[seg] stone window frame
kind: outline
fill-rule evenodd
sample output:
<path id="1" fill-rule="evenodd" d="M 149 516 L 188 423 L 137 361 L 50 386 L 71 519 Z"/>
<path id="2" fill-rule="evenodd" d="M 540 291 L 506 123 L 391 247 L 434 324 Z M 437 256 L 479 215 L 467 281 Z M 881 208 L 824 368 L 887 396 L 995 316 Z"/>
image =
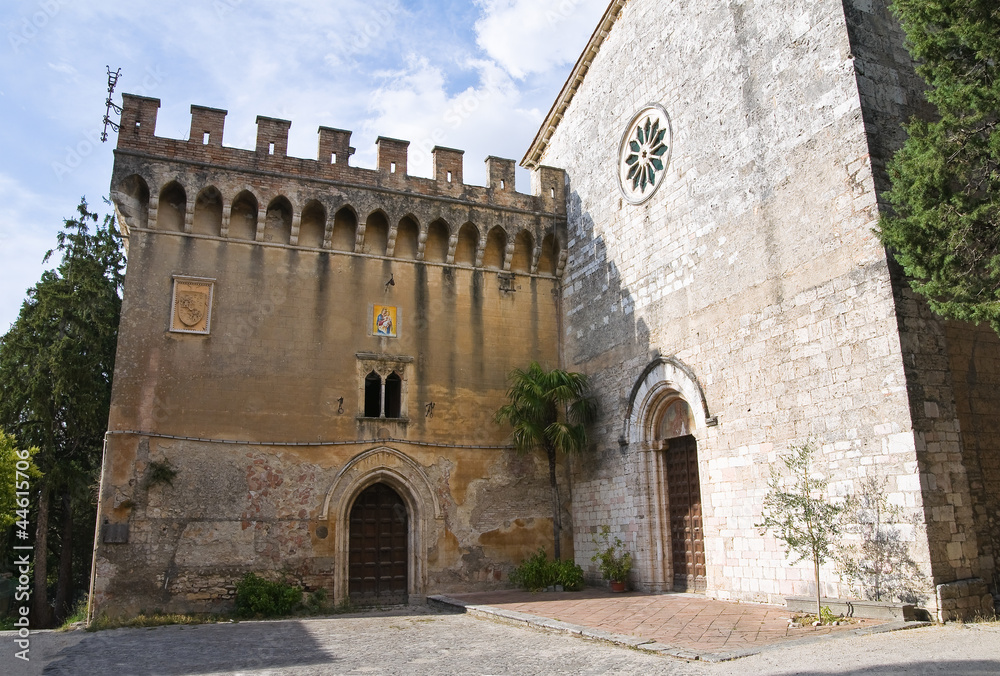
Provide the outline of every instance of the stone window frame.
<path id="1" fill-rule="evenodd" d="M 199 335 L 209 335 L 211 331 L 211 323 L 214 301 L 214 289 L 217 279 L 175 274 L 172 278 L 172 287 L 169 319 L 168 320 L 168 332 Z M 208 299 L 205 326 L 204 330 L 197 330 L 177 328 L 174 321 L 177 310 L 177 301 L 178 283 L 193 283 L 208 286 Z"/>
<path id="2" fill-rule="evenodd" d="M 413 356 L 397 355 L 387 355 L 361 352 L 356 354 L 358 381 L 359 385 L 358 398 L 359 405 L 357 419 L 363 421 L 380 420 L 403 423 L 409 422 L 408 411 L 408 388 L 409 365 L 414 362 Z M 378 376 L 381 382 L 381 393 L 378 417 L 366 415 L 367 378 L 373 372 Z M 394 373 L 400 378 L 399 409 L 399 417 L 386 417 L 386 379 Z"/>

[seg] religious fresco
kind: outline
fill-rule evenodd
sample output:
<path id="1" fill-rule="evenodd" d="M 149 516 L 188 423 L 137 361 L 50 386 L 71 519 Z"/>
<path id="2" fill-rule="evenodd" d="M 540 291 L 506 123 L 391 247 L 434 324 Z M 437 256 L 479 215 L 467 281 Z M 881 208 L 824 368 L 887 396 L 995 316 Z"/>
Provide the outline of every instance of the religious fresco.
<path id="1" fill-rule="evenodd" d="M 397 307 L 391 306 L 374 305 L 372 315 L 373 319 L 372 334 L 376 336 L 393 337 L 397 337 Z"/>

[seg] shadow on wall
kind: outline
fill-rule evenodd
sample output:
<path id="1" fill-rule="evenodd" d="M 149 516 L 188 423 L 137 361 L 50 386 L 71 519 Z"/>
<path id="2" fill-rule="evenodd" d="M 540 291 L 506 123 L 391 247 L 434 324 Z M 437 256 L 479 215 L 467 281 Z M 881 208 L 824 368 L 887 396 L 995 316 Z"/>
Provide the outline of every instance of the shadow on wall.
<path id="1" fill-rule="evenodd" d="M 661 356 L 659 350 L 650 348 L 650 331 L 644 320 L 636 318 L 634 295 L 624 284 L 618 265 L 609 258 L 604 238 L 595 232 L 595 223 L 589 212 L 584 212 L 579 193 L 568 191 L 567 215 L 570 241 L 575 242 L 563 281 L 564 344 L 566 369 L 586 372 L 599 403 L 599 417 L 591 428 L 592 461 L 577 463 L 577 480 L 591 481 L 623 474 L 625 467 L 625 453 L 617 441 L 623 431 L 629 392 L 647 364 Z M 567 281 L 573 288 L 572 296 L 565 296 Z"/>

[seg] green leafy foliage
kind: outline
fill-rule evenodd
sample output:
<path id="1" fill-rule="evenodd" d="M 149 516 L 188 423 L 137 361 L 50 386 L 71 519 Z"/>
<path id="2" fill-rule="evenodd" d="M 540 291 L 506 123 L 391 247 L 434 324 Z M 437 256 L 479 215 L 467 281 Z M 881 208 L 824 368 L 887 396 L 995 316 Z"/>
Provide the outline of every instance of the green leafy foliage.
<path id="1" fill-rule="evenodd" d="M 987 321 L 1000 334 L 1000 106 L 1000 6 L 993 0 L 897 0 L 892 5 L 907 35 L 910 52 L 918 62 L 917 71 L 928 84 L 927 99 L 936 109 L 935 120 L 912 120 L 906 127 L 909 138 L 889 165 L 891 189 L 887 197 L 895 212 L 882 216 L 878 228 L 883 243 L 892 250 L 910 278 L 912 288 L 927 298 L 932 309 L 943 316 L 977 323 Z"/>
<path id="2" fill-rule="evenodd" d="M 548 560 L 545 548 L 540 548 L 535 554 L 525 560 L 511 572 L 510 577 L 511 582 L 530 591 L 540 591 L 555 585 L 561 585 L 567 591 L 575 591 L 583 588 L 584 584 L 582 567 L 569 560 Z"/>
<path id="3" fill-rule="evenodd" d="M 302 602 L 302 592 L 300 588 L 281 582 L 273 582 L 260 577 L 252 573 L 248 573 L 236 584 L 235 611 L 237 616 L 244 617 L 275 617 L 289 615 Z"/>
<path id="4" fill-rule="evenodd" d="M 513 428 L 512 439 L 517 452 L 525 454 L 543 450 L 548 461 L 553 508 L 553 523 L 555 558 L 560 559 L 561 510 L 556 473 L 557 453 L 570 454 L 580 453 L 587 448 L 586 426 L 596 417 L 596 402 L 588 395 L 588 383 L 585 375 L 556 369 L 546 371 L 536 362 L 532 362 L 526 370 L 516 369 L 508 375 L 507 403 L 499 408 L 494 417 L 496 424 L 508 424 Z"/>
<path id="5" fill-rule="evenodd" d="M 172 466 L 168 459 L 161 461 L 151 461 L 148 466 L 146 472 L 146 487 L 164 484 L 172 486 L 173 479 L 177 476 L 178 470 Z"/>
<path id="6" fill-rule="evenodd" d="M 820 608 L 819 621 L 824 625 L 832 623 L 841 619 L 841 617 L 834 614 L 829 606 L 824 606 Z"/>
<path id="7" fill-rule="evenodd" d="M 93 488 L 98 475 L 108 418 L 121 303 L 124 257 L 109 216 L 101 225 L 82 199 L 75 219 L 67 219 L 57 237 L 57 246 L 46 255 L 46 259 L 57 251 L 61 258 L 56 269 L 44 272 L 39 282 L 29 289 L 16 322 L 0 340 L 0 429 L 15 436 L 22 447 L 37 447 L 34 460 L 43 475 L 32 488 L 38 491 L 32 505 L 37 557 L 32 598 L 32 625 L 40 628 L 51 625 L 70 612 L 75 590 L 87 587 L 96 507 Z M 55 618 L 49 602 L 50 579 L 55 581 Z M 50 560 L 58 575 L 49 576 Z"/>
<path id="8" fill-rule="evenodd" d="M 38 448 L 18 449 L 14 437 L 0 430 L 0 532 L 5 531 L 19 520 L 18 509 L 24 516 L 30 506 L 30 499 L 25 496 L 17 496 L 18 492 L 29 492 L 35 479 L 41 478 L 41 474 L 34 461 L 34 456 L 38 453 Z M 27 465 L 27 470 L 18 475 L 18 466 L 23 468 Z"/>
<path id="9" fill-rule="evenodd" d="M 889 503 L 886 489 L 887 481 L 872 477 L 864 480 L 859 491 L 846 500 L 842 517 L 842 532 L 857 536 L 858 542 L 842 544 L 836 556 L 841 575 L 850 582 L 852 592 L 869 600 L 915 602 L 920 600 L 920 589 L 925 582 L 919 568 L 910 555 L 909 547 L 902 536 L 902 527 L 907 526 L 901 508 Z"/>
<path id="10" fill-rule="evenodd" d="M 327 609 L 327 593 L 325 588 L 319 588 L 313 592 L 309 593 L 305 604 L 305 608 L 311 615 L 319 614 Z"/>
<path id="11" fill-rule="evenodd" d="M 610 534 L 611 530 L 609 525 L 602 525 L 600 531 L 600 539 L 594 537 L 593 542 L 599 547 L 597 553 L 591 558 L 591 562 L 598 562 L 598 567 L 602 575 L 603 579 L 614 582 L 625 582 L 633 564 L 632 554 L 625 549 L 623 541 L 617 535 L 612 539 Z"/>
<path id="12" fill-rule="evenodd" d="M 832 557 L 839 533 L 839 516 L 843 506 L 827 502 L 826 495 L 827 482 L 812 472 L 812 461 L 815 450 L 811 443 L 791 447 L 790 452 L 781 458 L 785 471 L 777 466 L 772 466 L 763 508 L 763 522 L 754 525 L 763 533 L 769 531 L 784 545 L 793 565 L 810 558 L 814 565 L 817 611 L 820 616 L 820 566 Z"/>

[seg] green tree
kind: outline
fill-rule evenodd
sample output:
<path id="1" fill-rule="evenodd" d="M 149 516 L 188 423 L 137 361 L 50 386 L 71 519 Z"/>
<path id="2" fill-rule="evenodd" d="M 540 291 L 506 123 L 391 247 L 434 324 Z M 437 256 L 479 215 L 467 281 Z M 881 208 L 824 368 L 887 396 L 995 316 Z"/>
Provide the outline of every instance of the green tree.
<path id="1" fill-rule="evenodd" d="M 997 125 L 1000 114 L 1000 5 L 994 0 L 894 0 L 893 7 L 907 35 L 909 50 L 917 62 L 916 70 L 929 86 L 925 96 L 938 112 L 932 121 L 914 119 L 906 127 L 908 139 L 889 164 L 891 191 L 886 195 L 893 211 L 883 215 L 878 226 L 883 243 L 891 249 L 909 277 L 913 289 L 928 299 L 931 308 L 942 316 L 979 323 L 986 320 L 1000 334 L 1000 130 Z"/>
<path id="2" fill-rule="evenodd" d="M 832 557 L 839 532 L 838 518 L 843 507 L 828 502 L 825 495 L 827 483 L 812 472 L 813 445 L 808 443 L 800 446 L 793 446 L 781 459 L 788 476 L 777 465 L 772 465 L 768 488 L 763 507 L 763 522 L 755 525 L 763 533 L 769 531 L 784 544 L 788 556 L 796 555 L 790 564 L 794 565 L 810 557 L 814 565 L 814 572 L 817 618 L 821 617 L 820 566 Z"/>
<path id="3" fill-rule="evenodd" d="M 38 448 L 18 449 L 15 438 L 0 429 L 0 534 L 5 532 L 18 520 L 18 510 L 26 509 L 30 502 L 25 496 L 18 497 L 17 493 L 28 492 L 20 487 L 29 488 L 35 479 L 41 477 L 33 460 Z M 27 469 L 18 475 L 19 467 Z M 3 553 L 5 557 L 8 548 L 4 547 Z"/>
<path id="4" fill-rule="evenodd" d="M 548 461 L 553 513 L 554 554 L 556 560 L 561 559 L 561 509 L 556 470 L 558 452 L 568 455 L 582 452 L 587 446 L 586 426 L 596 416 L 596 403 L 588 394 L 588 383 L 585 375 L 556 369 L 546 371 L 536 362 L 532 362 L 527 370 L 516 369 L 508 375 L 507 403 L 499 408 L 494 418 L 498 424 L 510 424 L 513 429 L 512 438 L 517 453 L 524 454 L 543 451 Z"/>
<path id="5" fill-rule="evenodd" d="M 56 242 L 62 259 L 56 269 L 44 272 L 39 282 L 29 291 L 14 325 L 0 340 L 0 428 L 14 435 L 22 444 L 39 448 L 35 460 L 44 477 L 35 482 L 35 574 L 32 602 L 33 626 L 44 626 L 62 618 L 71 606 L 74 583 L 82 583 L 89 574 L 93 527 L 95 501 L 91 487 L 99 471 L 103 439 L 107 427 L 121 300 L 124 257 L 109 216 L 98 226 L 98 215 L 89 211 L 85 200 L 81 200 L 76 218 L 66 220 Z M 48 601 L 49 555 L 57 565 L 55 600 L 56 615 L 53 619 Z M 59 522 L 49 516 L 56 512 Z"/>

